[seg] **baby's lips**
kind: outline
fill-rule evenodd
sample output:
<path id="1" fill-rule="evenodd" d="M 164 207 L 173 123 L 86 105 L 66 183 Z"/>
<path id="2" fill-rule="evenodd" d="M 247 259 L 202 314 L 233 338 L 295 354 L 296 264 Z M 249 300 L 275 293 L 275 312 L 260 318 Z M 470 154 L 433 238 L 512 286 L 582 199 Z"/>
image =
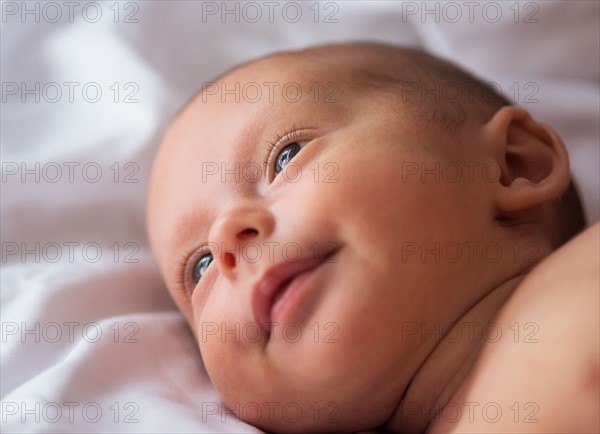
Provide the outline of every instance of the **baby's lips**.
<path id="1" fill-rule="evenodd" d="M 318 257 L 311 255 L 305 258 L 291 262 L 292 261 L 284 261 L 267 268 L 260 279 L 252 286 L 252 306 L 256 322 L 258 323 L 265 333 L 270 334 L 272 323 L 271 315 L 273 306 L 276 300 L 281 297 L 291 282 L 295 277 L 320 265 L 333 253 L 328 251 L 327 254 Z"/>

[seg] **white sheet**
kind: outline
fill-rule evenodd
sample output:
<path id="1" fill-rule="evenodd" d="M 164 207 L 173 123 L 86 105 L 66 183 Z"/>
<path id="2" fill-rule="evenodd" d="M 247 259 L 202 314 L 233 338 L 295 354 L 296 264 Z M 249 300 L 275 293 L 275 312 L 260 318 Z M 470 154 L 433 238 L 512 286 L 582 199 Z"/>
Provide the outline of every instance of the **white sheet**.
<path id="1" fill-rule="evenodd" d="M 599 102 L 599 27 L 597 2 L 536 2 L 538 23 L 523 23 L 525 8 L 517 24 L 507 2 L 497 2 L 504 17 L 493 24 L 493 9 L 477 9 L 470 24 L 466 3 L 456 2 L 464 17 L 454 24 L 452 11 L 439 3 L 439 24 L 434 14 L 424 15 L 422 2 L 319 2 L 319 23 L 314 22 L 313 2 L 301 3 L 303 17 L 295 24 L 275 13 L 273 22 L 252 23 L 206 15 L 203 23 L 201 10 L 212 2 L 156 2 L 118 3 L 119 17 L 115 24 L 113 1 L 87 7 L 88 2 L 75 2 L 73 22 L 69 22 L 69 7 L 58 1 L 63 18 L 52 24 L 56 11 L 39 3 L 39 24 L 33 15 L 11 14 L 22 2 L 2 2 L 1 41 L 3 96 L 1 117 L 2 179 L 1 367 L 2 432 L 258 432 L 225 412 L 205 373 L 197 350 L 183 320 L 168 298 L 148 252 L 144 228 L 145 189 L 153 152 L 168 118 L 201 84 L 231 65 L 268 52 L 330 41 L 374 39 L 420 46 L 463 63 L 507 91 L 516 82 L 524 95 L 526 83 L 536 83 L 539 102 L 522 104 L 561 133 L 571 153 L 575 179 L 582 191 L 589 221 L 598 220 Z M 48 85 L 38 104 L 30 94 L 22 104 L 20 95 L 10 95 L 10 82 L 28 85 L 58 83 L 64 95 L 53 104 L 55 86 Z M 95 85 L 104 94 L 98 103 L 85 102 L 80 92 L 86 83 L 92 99 Z M 30 169 L 39 163 L 39 183 L 34 172 L 20 179 L 22 162 Z M 71 104 L 65 82 L 78 82 Z M 325 13 L 335 12 L 336 23 L 324 23 Z M 134 90 L 138 103 L 121 102 Z M 57 183 L 47 182 L 55 177 L 57 164 L 63 175 Z M 92 182 L 98 166 L 102 171 L 99 182 Z M 115 81 L 119 89 L 118 102 L 113 101 Z M 138 23 L 123 22 L 131 12 Z M 92 22 L 99 7 L 102 15 L 96 24 Z M 265 2 L 256 2 L 267 15 Z M 70 183 L 69 163 L 75 169 Z M 34 252 L 21 256 L 23 247 Z"/>

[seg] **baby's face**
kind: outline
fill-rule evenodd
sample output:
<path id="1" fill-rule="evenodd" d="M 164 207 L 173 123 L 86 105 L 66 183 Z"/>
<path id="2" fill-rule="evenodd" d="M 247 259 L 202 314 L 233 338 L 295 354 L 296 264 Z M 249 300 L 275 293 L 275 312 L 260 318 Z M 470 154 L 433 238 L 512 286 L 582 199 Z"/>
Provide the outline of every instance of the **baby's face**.
<path id="1" fill-rule="evenodd" d="M 435 341 L 407 331 L 421 324 L 448 324 L 457 318 L 481 296 L 469 290 L 478 279 L 477 264 L 462 260 L 451 263 L 421 251 L 465 240 L 485 242 L 478 203 L 485 207 L 486 184 L 477 178 L 450 183 L 431 174 L 423 178 L 421 171 L 446 162 L 423 149 L 456 144 L 406 115 L 386 91 L 342 84 L 326 68 L 298 60 L 272 58 L 238 70 L 219 82 L 220 91 L 199 97 L 172 123 L 155 163 L 149 201 L 149 226 L 153 248 L 171 294 L 194 330 L 207 371 L 227 405 L 242 418 L 259 427 L 277 431 L 346 430 L 371 427 L 383 423 L 395 409 L 413 376 L 435 345 Z M 263 86 L 261 99 L 222 94 L 224 90 L 237 88 L 241 90 L 251 82 Z M 294 103 L 290 86 L 287 96 L 281 93 L 287 82 L 301 87 L 303 98 Z M 325 102 L 324 87 L 335 90 L 334 102 Z M 271 96 L 263 83 L 277 83 Z"/>

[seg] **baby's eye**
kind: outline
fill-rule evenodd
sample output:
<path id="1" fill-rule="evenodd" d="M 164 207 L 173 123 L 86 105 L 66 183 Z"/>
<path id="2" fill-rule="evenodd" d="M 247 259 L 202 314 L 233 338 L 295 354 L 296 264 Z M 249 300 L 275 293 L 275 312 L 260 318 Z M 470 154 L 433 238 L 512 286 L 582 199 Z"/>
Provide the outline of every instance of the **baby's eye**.
<path id="1" fill-rule="evenodd" d="M 285 167 L 289 163 L 308 141 L 301 142 L 294 142 L 289 144 L 284 147 L 278 155 L 276 159 L 275 166 L 275 175 L 279 174 Z"/>
<path id="2" fill-rule="evenodd" d="M 198 283 L 201 278 L 205 273 L 213 259 L 213 254 L 208 253 L 201 256 L 194 266 L 193 271 L 193 277 L 194 283 Z"/>

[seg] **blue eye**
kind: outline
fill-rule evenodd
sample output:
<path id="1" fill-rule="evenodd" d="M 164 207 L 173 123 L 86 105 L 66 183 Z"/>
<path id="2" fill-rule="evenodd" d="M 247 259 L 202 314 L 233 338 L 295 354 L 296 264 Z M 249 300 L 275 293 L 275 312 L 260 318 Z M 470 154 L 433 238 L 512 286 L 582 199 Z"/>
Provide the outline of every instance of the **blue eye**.
<path id="1" fill-rule="evenodd" d="M 275 168 L 275 175 L 279 174 L 284 168 L 294 157 L 302 148 L 300 142 L 294 142 L 284 147 L 278 155 L 276 159 Z M 305 141 L 301 143 L 306 143 Z"/>
<path id="2" fill-rule="evenodd" d="M 208 253 L 201 256 L 194 266 L 193 271 L 193 277 L 194 283 L 198 283 L 201 278 L 205 273 L 213 259 L 214 259 L 212 254 Z"/>

